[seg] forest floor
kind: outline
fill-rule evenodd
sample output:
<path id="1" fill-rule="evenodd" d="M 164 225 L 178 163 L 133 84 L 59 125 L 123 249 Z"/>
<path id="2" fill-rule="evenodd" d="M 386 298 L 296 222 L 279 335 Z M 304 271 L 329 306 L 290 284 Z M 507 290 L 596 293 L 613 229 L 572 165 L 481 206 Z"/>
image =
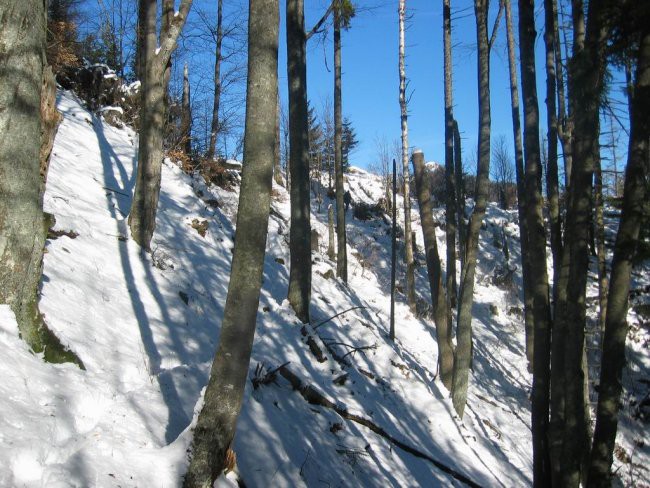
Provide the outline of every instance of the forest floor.
<path id="1" fill-rule="evenodd" d="M 137 135 L 128 128 L 114 128 L 87 110 L 73 93 L 60 92 L 57 104 L 64 117 L 55 141 L 44 202 L 45 210 L 57 217 L 54 231 L 46 243 L 40 305 L 48 325 L 87 367 L 46 364 L 19 339 L 14 317 L 7 306 L 0 306 L 0 461 L 0 486 L 51 487 L 179 487 L 187 465 L 192 432 L 218 339 L 232 255 L 238 188 L 211 186 L 168 160 L 164 164 L 156 231 L 151 254 L 144 254 L 128 236 L 127 216 L 135 178 Z M 390 227 L 379 214 L 363 221 L 347 213 L 349 284 L 333 278 L 336 266 L 327 256 L 327 196 L 320 208 L 313 198 L 312 226 L 320 235 L 318 251 L 313 252 L 312 325 L 302 327 L 287 302 L 289 199 L 285 189 L 274 184 L 261 298 L 246 396 L 234 444 L 240 478 L 250 487 L 339 486 L 464 486 L 463 478 L 482 486 L 529 486 L 533 477 L 530 417 L 530 380 L 524 351 L 517 215 L 490 205 L 481 237 L 473 316 L 474 356 L 464 419 L 455 415 L 448 392 L 438 377 L 435 332 L 426 303 L 430 304 L 417 203 L 411 216 L 419 247 L 417 272 L 418 314 L 412 314 L 399 293 L 396 308 L 396 342 L 388 338 L 390 299 Z M 649 295 L 639 294 L 629 315 L 628 365 L 624 373 L 625 389 L 614 468 L 619 486 L 650 486 L 649 408 L 650 362 L 650 319 L 639 314 Z M 376 204 L 383 195 L 380 177 L 354 168 L 345 176 L 354 203 Z M 588 287 L 590 328 L 595 329 L 597 287 L 594 278 Z M 633 289 L 650 285 L 649 264 L 635 269 Z M 589 335 L 593 372 L 597 371 L 598 334 Z M 312 387 L 311 404 L 294 388 L 296 381 Z M 608 238 L 613 241 L 616 212 L 610 211 Z M 439 255 L 445 256 L 444 231 L 438 229 Z M 506 269 L 515 270 L 505 284 L 495 284 Z M 217 484 L 233 485 L 232 473 Z M 444 222 L 444 211 L 437 209 L 435 219 Z M 504 258 L 504 238 L 508 245 L 510 260 Z"/>

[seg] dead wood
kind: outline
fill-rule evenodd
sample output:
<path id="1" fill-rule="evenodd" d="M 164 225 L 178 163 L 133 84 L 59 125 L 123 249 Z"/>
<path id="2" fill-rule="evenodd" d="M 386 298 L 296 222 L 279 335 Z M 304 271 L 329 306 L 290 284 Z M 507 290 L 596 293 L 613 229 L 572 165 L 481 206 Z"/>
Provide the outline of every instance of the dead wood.
<path id="1" fill-rule="evenodd" d="M 471 480 L 466 476 L 441 462 L 393 437 L 371 420 L 349 412 L 343 407 L 334 403 L 326 397 L 312 385 L 306 384 L 295 374 L 289 370 L 287 366 L 281 366 L 279 372 L 292 386 L 294 390 L 298 391 L 305 400 L 314 405 L 318 405 L 333 410 L 339 415 L 344 418 L 362 425 L 384 438 L 394 445 L 406 452 L 416 457 L 427 460 L 440 470 L 467 485 L 473 487 L 480 487 L 480 485 Z"/>

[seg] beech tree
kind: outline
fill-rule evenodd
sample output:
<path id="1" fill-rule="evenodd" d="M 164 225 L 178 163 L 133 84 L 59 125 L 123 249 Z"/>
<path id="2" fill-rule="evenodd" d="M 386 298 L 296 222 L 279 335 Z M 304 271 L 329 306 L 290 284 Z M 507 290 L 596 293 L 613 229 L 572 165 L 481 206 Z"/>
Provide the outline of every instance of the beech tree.
<path id="1" fill-rule="evenodd" d="M 213 105 L 210 129 L 210 138 L 206 158 L 210 160 L 214 159 L 216 148 L 217 137 L 219 130 L 219 114 L 221 94 L 221 72 L 222 54 L 223 32 L 223 0 L 217 0 L 217 13 L 216 36 L 215 61 L 214 72 L 214 92 Z"/>
<path id="2" fill-rule="evenodd" d="M 248 67 L 243 171 L 238 210 L 233 260 L 218 348 L 212 367 L 203 405 L 194 430 L 190 464 L 184 482 L 185 487 L 211 487 L 223 470 L 226 453 L 230 447 L 241 408 L 254 336 L 261 284 L 268 226 L 275 140 L 275 123 L 277 104 L 277 74 L 279 7 L 277 0 L 249 0 L 249 14 Z"/>
<path id="3" fill-rule="evenodd" d="M 614 250 L 605 325 L 596 423 L 587 482 L 589 487 L 610 487 L 610 468 L 612 464 L 618 421 L 619 404 L 622 390 L 622 370 L 625 363 L 625 343 L 628 329 L 627 320 L 628 300 L 633 259 L 638 240 L 648 194 L 648 182 L 650 178 L 650 143 L 648 139 L 650 132 L 650 28 L 646 21 L 641 27 L 636 73 L 631 106 L 630 133 L 622 212 Z"/>
<path id="4" fill-rule="evenodd" d="M 286 6 L 287 18 L 287 72 L 289 88 L 289 123 L 290 145 L 289 166 L 292 184 L 290 189 L 291 203 L 290 248 L 290 273 L 288 299 L 301 322 L 309 322 L 309 307 L 311 292 L 311 244 L 310 199 L 309 129 L 306 72 L 306 38 L 304 24 L 304 0 L 287 0 Z"/>
<path id="5" fill-rule="evenodd" d="M 534 0 L 519 0 L 519 37 L 523 104 L 524 106 L 525 198 L 527 237 L 527 249 L 533 310 L 534 344 L 533 349 L 533 385 L 532 389 L 531 424 L 533 435 L 533 478 L 535 486 L 550 486 L 550 465 L 548 444 L 550 361 L 551 320 L 546 259 L 546 237 L 543 216 L 543 203 L 540 184 L 542 172 L 539 139 L 539 112 L 536 85 L 536 73 L 534 47 L 536 34 L 534 20 Z"/>
<path id="6" fill-rule="evenodd" d="M 38 308 L 38 287 L 42 272 L 43 251 L 46 235 L 50 222 L 43 213 L 42 194 L 44 187 L 40 173 L 41 165 L 46 166 L 49 149 L 41 152 L 42 142 L 41 131 L 47 129 L 47 120 L 41 120 L 42 86 L 48 86 L 53 100 L 55 87 L 50 68 L 44 73 L 46 33 L 46 11 L 44 2 L 32 0 L 18 2 L 3 0 L 0 4 L 0 175 L 0 284 L 0 303 L 9 305 L 16 317 L 21 336 L 36 353 L 44 352 L 44 359 L 51 362 L 73 361 L 83 367 L 78 358 L 64 348 L 54 334 L 48 329 Z"/>
<path id="7" fill-rule="evenodd" d="M 443 0 L 443 35 L 444 69 L 445 143 L 445 174 L 446 190 L 445 194 L 446 206 L 446 256 L 447 260 L 446 277 L 447 298 L 451 306 L 455 308 L 457 291 L 456 276 L 456 234 L 457 230 L 456 199 L 456 191 L 457 185 L 455 179 L 456 175 L 454 157 L 454 135 L 452 61 L 451 18 L 451 9 L 450 0 Z"/>
<path id="8" fill-rule="evenodd" d="M 526 222 L 526 200 L 522 137 L 520 116 L 518 84 L 516 70 L 516 56 L 510 0 L 504 0 L 510 85 L 514 147 L 515 147 L 515 170 L 517 186 L 517 204 L 520 233 L 520 252 L 522 272 L 524 307 L 525 349 L 528 362 L 528 370 L 532 373 L 533 357 L 533 336 L 534 332 L 532 295 L 528 248 L 528 228 Z"/>
<path id="9" fill-rule="evenodd" d="M 478 69 L 479 136 L 477 171 L 474 208 L 468 225 L 465 245 L 463 269 L 461 275 L 460 295 L 457 325 L 457 346 L 453 369 L 452 389 L 451 393 L 453 405 L 458 415 L 462 418 L 466 404 L 469 372 L 472 352 L 472 334 L 471 329 L 473 296 L 478 248 L 479 234 L 486 208 L 489 186 L 490 140 L 491 122 L 489 61 L 490 49 L 495 39 L 497 23 L 501 13 L 500 9 L 491 37 L 488 36 L 488 0 L 474 0 L 478 53 L 477 61 Z"/>
<path id="10" fill-rule="evenodd" d="M 139 50 L 144 68 L 141 74 L 142 86 L 137 174 L 133 200 L 129 217 L 129 224 L 133 239 L 144 249 L 148 251 L 155 228 L 156 215 L 160 190 L 163 153 L 163 138 L 166 104 L 166 96 L 169 79 L 169 63 L 193 0 L 182 0 L 178 12 L 174 12 L 174 0 L 163 0 L 163 15 L 159 39 L 157 35 L 157 0 L 140 0 L 139 15 L 139 27 L 142 32 L 142 45 Z"/>
<path id="11" fill-rule="evenodd" d="M 441 265 L 437 247 L 437 242 L 432 212 L 433 207 L 431 197 L 430 179 L 425 167 L 424 154 L 420 151 L 414 151 L 412 158 L 417 197 L 420 209 L 421 222 L 424 239 L 426 260 L 436 333 L 439 352 L 438 359 L 438 366 L 443 384 L 450 390 L 452 385 L 454 355 L 452 337 L 452 332 L 447 295 L 450 291 L 443 285 Z"/>

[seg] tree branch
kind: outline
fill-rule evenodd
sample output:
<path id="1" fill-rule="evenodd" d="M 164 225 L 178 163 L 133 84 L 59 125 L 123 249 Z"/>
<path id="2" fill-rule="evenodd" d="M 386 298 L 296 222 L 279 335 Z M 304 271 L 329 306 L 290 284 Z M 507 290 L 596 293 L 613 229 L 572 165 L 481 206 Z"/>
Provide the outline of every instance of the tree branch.
<path id="1" fill-rule="evenodd" d="M 343 311 L 333 316 L 328 318 L 314 326 L 313 325 L 313 330 L 315 330 L 322 325 L 332 320 L 337 317 L 346 313 L 353 310 L 360 309 L 365 309 L 368 307 L 362 306 L 357 306 Z"/>
<path id="2" fill-rule="evenodd" d="M 314 34 L 319 33 L 322 26 L 332 12 L 335 4 L 336 0 L 333 0 L 326 11 L 320 19 L 310 31 L 306 35 L 305 40 L 308 41 Z"/>
<path id="3" fill-rule="evenodd" d="M 381 427 L 376 424 L 371 420 L 349 412 L 346 408 L 333 402 L 326 397 L 312 385 L 306 384 L 295 374 L 284 365 L 279 369 L 279 373 L 290 383 L 294 390 L 298 391 L 305 400 L 311 404 L 321 406 L 333 410 L 343 418 L 355 422 L 364 426 L 387 440 L 404 451 L 414 456 L 428 461 L 438 469 L 449 475 L 455 479 L 473 488 L 477 488 L 481 486 L 461 473 L 426 454 L 412 447 L 390 435 Z"/>
<path id="4" fill-rule="evenodd" d="M 498 28 L 503 12 L 504 8 L 504 5 L 503 0 L 500 0 L 498 13 L 493 27 L 492 34 L 489 41 L 488 46 L 488 51 L 491 51 L 493 45 L 495 41 Z"/>

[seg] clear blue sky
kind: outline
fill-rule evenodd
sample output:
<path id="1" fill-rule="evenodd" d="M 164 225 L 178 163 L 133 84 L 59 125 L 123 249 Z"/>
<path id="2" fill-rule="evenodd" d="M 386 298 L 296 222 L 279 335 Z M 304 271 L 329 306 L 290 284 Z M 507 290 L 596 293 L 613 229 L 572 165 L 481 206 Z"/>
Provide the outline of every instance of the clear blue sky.
<path id="1" fill-rule="evenodd" d="M 353 165 L 366 166 L 376 158 L 376 138 L 385 138 L 390 141 L 400 138 L 400 109 L 398 99 L 398 38 L 397 1 L 376 3 L 367 11 L 360 11 L 352 21 L 351 29 L 343 34 L 343 113 L 352 120 L 361 144 L 351 158 Z M 406 6 L 411 19 L 407 22 L 406 41 L 406 74 L 409 81 L 409 145 L 423 150 L 427 159 L 444 162 L 444 87 L 442 25 L 442 1 L 409 0 Z M 464 140 L 464 154 L 469 155 L 477 145 L 477 75 L 475 47 L 476 39 L 472 0 L 452 1 L 453 22 L 454 109 Z M 512 131 L 504 17 L 502 19 L 491 59 L 492 135 L 504 134 L 512 140 Z M 328 67 L 332 67 L 332 35 L 325 45 L 315 39 L 310 40 L 308 52 L 308 80 L 309 96 L 315 106 L 320 107 L 320 99 L 332 95 L 333 72 L 328 72 L 325 65 L 326 54 Z M 306 2 L 306 25 L 312 26 L 326 7 L 326 1 Z M 540 104 L 544 101 L 544 78 L 539 76 Z M 499 5 L 495 0 L 490 17 L 495 17 Z M 538 41 L 538 49 L 543 56 L 543 42 Z M 541 56 L 537 67 L 543 68 Z M 357 2 L 363 8 L 364 2 Z"/>

